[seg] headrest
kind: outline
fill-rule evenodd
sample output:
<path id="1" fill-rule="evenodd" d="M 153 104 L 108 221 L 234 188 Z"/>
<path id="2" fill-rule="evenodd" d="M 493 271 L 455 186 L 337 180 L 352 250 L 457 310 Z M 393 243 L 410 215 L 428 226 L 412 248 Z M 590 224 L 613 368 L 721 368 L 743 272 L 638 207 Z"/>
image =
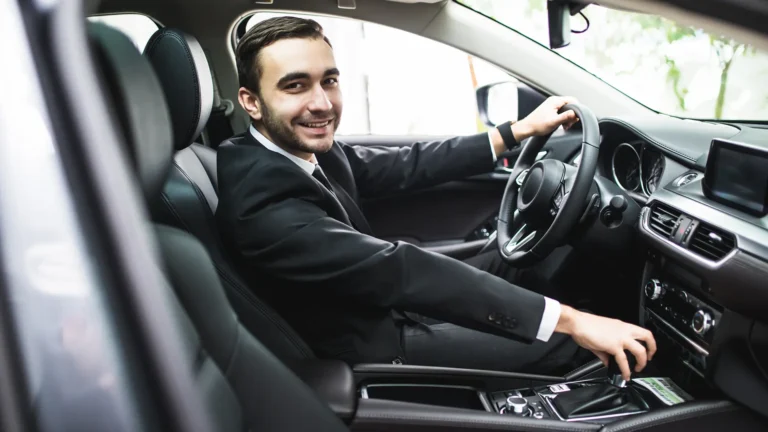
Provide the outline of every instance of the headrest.
<path id="1" fill-rule="evenodd" d="M 104 24 L 91 22 L 87 27 L 97 63 L 101 70 L 106 92 L 111 99 L 110 103 L 116 120 L 122 130 L 127 151 L 131 158 L 146 200 L 150 201 L 158 197 L 169 172 L 173 152 L 171 122 L 166 103 L 160 83 L 147 59 L 140 54 L 133 43 L 121 32 Z"/>
<path id="2" fill-rule="evenodd" d="M 162 28 L 155 32 L 146 45 L 144 54 L 150 61 L 161 83 L 170 111 L 173 127 L 174 138 L 173 139 L 176 150 L 180 150 L 190 145 L 200 134 L 207 123 L 212 109 L 214 94 L 211 72 L 203 49 L 195 38 L 176 29 Z"/>

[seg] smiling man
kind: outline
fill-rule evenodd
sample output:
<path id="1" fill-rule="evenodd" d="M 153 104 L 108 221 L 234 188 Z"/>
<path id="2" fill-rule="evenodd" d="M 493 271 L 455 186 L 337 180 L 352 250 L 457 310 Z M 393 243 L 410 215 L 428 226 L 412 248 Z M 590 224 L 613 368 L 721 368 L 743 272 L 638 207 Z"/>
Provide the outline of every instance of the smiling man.
<path id="1" fill-rule="evenodd" d="M 349 363 L 388 362 L 536 372 L 550 372 L 585 361 L 580 345 L 607 362 L 608 356 L 615 356 L 626 378 L 630 375 L 624 350 L 632 351 L 641 370 L 655 351 L 653 336 L 645 329 L 615 320 L 584 313 L 510 283 L 512 270 L 501 264 L 497 252 L 474 258 L 467 263 L 420 249 L 408 243 L 392 243 L 375 238 L 357 202 L 362 197 L 420 188 L 493 170 L 496 156 L 529 136 L 547 134 L 562 125 L 569 127 L 576 119 L 572 111 L 557 113 L 572 98 L 551 98 L 518 123 L 507 122 L 487 133 L 403 147 L 354 147 L 335 141 L 334 134 L 342 118 L 342 98 L 332 45 L 315 21 L 291 17 L 264 20 L 246 33 L 238 44 L 236 56 L 240 84 L 239 103 L 253 121 L 249 131 L 232 146 L 220 146 L 218 164 L 220 200 L 216 216 L 222 237 L 238 269 L 253 290 L 293 325 L 320 357 L 343 359 Z M 431 325 L 419 321 L 410 312 L 442 321 Z"/>

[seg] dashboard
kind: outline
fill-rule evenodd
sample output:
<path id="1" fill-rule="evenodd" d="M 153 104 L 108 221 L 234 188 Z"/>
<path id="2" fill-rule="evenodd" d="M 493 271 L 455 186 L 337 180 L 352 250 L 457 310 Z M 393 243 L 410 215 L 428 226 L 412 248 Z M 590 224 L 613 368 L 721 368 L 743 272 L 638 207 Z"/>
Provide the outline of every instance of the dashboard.
<path id="1" fill-rule="evenodd" d="M 601 142 L 597 174 L 614 183 L 642 208 L 636 230 L 647 246 L 640 285 L 640 323 L 653 330 L 664 351 L 670 354 L 669 363 L 678 365 L 681 371 L 675 378 L 681 381 L 699 377 L 735 399 L 760 411 L 768 412 L 765 406 L 755 406 L 754 394 L 768 400 L 768 377 L 763 370 L 768 361 L 768 212 L 768 127 L 754 124 L 730 124 L 679 119 L 661 115 L 642 117 L 609 117 L 600 120 Z M 755 393 L 747 399 L 741 389 L 749 385 Z M 569 162 L 578 166 L 580 154 Z"/>

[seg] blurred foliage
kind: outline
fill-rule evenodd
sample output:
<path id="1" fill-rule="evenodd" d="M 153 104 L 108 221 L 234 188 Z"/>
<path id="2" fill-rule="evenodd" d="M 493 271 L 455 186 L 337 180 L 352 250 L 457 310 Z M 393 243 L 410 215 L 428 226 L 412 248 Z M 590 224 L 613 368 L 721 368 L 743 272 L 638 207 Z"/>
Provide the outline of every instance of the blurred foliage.
<path id="1" fill-rule="evenodd" d="M 713 114 L 714 118 L 721 119 L 723 112 L 730 68 L 739 56 L 755 56 L 757 52 L 754 47 L 740 43 L 728 37 L 710 34 L 700 29 L 690 26 L 679 25 L 662 17 L 618 10 L 607 10 L 605 19 L 598 23 L 591 19 L 593 26 L 597 24 L 610 29 L 607 37 L 592 41 L 585 48 L 591 63 L 598 69 L 606 70 L 613 69 L 618 75 L 634 73 L 642 63 L 648 67 L 648 62 L 659 62 L 651 67 L 665 68 L 667 79 L 681 112 L 688 111 L 687 99 L 690 95 L 687 85 L 690 81 L 681 67 L 680 60 L 666 52 L 675 52 L 671 48 L 688 41 L 708 37 L 710 50 L 717 60 L 719 79 Z M 474 9 L 482 11 L 496 11 L 500 0 L 456 0 Z M 546 17 L 546 0 L 527 0 L 526 17 Z M 630 46 L 639 53 L 633 59 L 622 64 L 616 64 L 615 58 L 620 51 L 625 50 Z M 511 17 L 490 17 L 508 23 L 515 22 Z M 589 18 L 591 9 L 588 7 L 582 11 Z M 665 52 L 662 56 L 658 52 Z"/>

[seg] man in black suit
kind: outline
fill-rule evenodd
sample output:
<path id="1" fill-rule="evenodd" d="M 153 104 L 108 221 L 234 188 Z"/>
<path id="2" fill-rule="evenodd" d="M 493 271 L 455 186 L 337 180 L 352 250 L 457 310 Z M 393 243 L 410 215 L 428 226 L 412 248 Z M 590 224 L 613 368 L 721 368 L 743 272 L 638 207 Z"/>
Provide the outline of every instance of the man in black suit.
<path id="1" fill-rule="evenodd" d="M 236 56 L 240 83 L 239 102 L 252 119 L 251 129 L 232 146 L 220 146 L 218 164 L 220 200 L 216 216 L 224 242 L 251 288 L 292 324 L 319 356 L 342 359 L 350 363 L 386 362 L 545 372 L 579 359 L 577 343 L 605 361 L 615 355 L 627 379 L 630 374 L 623 349 L 631 350 L 641 370 L 656 350 L 652 334 L 640 327 L 581 312 L 505 281 L 503 267 L 490 261 L 467 264 L 408 244 L 387 242 L 374 237 L 357 203 L 361 197 L 429 186 L 493 170 L 496 155 L 531 135 L 548 133 L 561 125 L 569 126 L 576 120 L 573 112 L 556 113 L 570 98 L 550 98 L 523 121 L 505 124 L 487 133 L 400 148 L 348 146 L 333 139 L 341 118 L 342 101 L 332 47 L 316 21 L 283 16 L 263 21 L 247 32 L 238 44 Z M 415 322 L 409 312 L 443 321 L 432 325 Z M 495 276 L 483 270 L 498 266 Z M 647 350 L 637 340 L 645 341 Z"/>

